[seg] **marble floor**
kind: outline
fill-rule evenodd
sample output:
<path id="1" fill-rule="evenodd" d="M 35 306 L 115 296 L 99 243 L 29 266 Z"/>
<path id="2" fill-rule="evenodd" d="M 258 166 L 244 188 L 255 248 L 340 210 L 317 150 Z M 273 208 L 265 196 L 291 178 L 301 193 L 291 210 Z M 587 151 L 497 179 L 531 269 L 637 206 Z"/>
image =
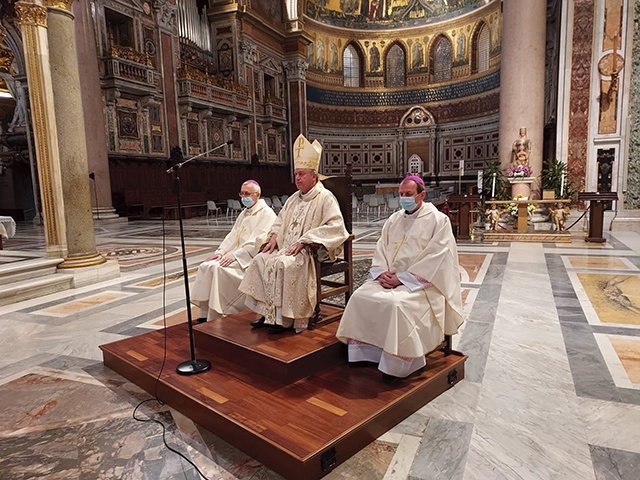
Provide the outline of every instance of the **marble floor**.
<path id="1" fill-rule="evenodd" d="M 640 234 L 608 232 L 606 245 L 585 244 L 582 232 L 575 232 L 571 244 L 495 243 L 459 243 L 466 321 L 455 341 L 456 348 L 469 356 L 464 380 L 402 422 L 328 475 L 328 479 L 482 479 L 640 479 Z M 277 479 L 278 475 L 167 406 L 156 403 L 149 395 L 102 365 L 99 345 L 163 327 L 164 319 L 174 318 L 185 310 L 177 224 L 156 222 L 96 223 L 97 248 L 110 259 L 120 261 L 121 276 L 117 279 L 0 307 L 0 479 L 201 479 L 191 464 L 168 449 L 163 442 L 163 429 L 167 444 L 193 462 L 208 479 Z M 230 228 L 229 222 L 208 226 L 204 219 L 190 219 L 185 224 L 190 277 Z M 357 283 L 364 278 L 383 219 L 355 223 Z M 45 252 L 42 230 L 20 223 L 16 235 L 4 245 L 10 251 Z"/>

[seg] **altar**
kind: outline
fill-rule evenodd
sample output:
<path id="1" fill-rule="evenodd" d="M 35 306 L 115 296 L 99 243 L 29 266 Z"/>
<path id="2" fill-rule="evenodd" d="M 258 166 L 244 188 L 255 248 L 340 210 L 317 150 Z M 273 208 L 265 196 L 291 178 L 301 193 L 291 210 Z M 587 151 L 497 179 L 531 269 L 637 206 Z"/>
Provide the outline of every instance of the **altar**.
<path id="1" fill-rule="evenodd" d="M 0 250 L 3 249 L 3 238 L 6 239 L 12 238 L 15 234 L 16 230 L 16 224 L 13 218 L 9 216 L 0 216 Z"/>
<path id="2" fill-rule="evenodd" d="M 529 205 L 541 205 L 545 206 L 561 204 L 563 207 L 571 203 L 570 199 L 516 199 L 512 200 L 490 200 L 485 202 L 495 208 L 501 205 L 508 205 L 513 204 L 517 205 L 516 228 L 512 231 L 499 231 L 485 232 L 484 237 L 484 241 L 520 241 L 551 242 L 571 242 L 571 234 L 567 231 L 555 231 L 551 230 L 539 231 L 530 231 L 528 223 L 528 209 Z"/>

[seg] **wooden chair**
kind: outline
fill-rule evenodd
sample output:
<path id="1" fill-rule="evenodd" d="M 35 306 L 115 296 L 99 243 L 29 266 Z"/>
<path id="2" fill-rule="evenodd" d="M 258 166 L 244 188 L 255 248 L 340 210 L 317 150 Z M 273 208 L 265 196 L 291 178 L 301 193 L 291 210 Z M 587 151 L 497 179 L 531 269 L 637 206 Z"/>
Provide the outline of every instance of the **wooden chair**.
<path id="1" fill-rule="evenodd" d="M 330 323 L 339 319 L 350 296 L 353 292 L 353 257 L 352 244 L 354 237 L 352 233 L 352 183 L 350 167 L 345 177 L 331 177 L 322 181 L 323 185 L 332 192 L 338 201 L 344 220 L 346 228 L 350 235 L 344 243 L 342 256 L 333 262 L 320 262 L 317 257 L 318 246 L 312 247 L 316 261 L 317 301 L 313 316 L 309 320 L 309 330 L 313 329 L 320 324 Z M 344 293 L 344 305 L 327 301 L 327 300 Z M 321 315 L 321 305 L 332 307 L 327 314 Z M 326 278 L 337 274 L 343 274 L 343 281 Z"/>

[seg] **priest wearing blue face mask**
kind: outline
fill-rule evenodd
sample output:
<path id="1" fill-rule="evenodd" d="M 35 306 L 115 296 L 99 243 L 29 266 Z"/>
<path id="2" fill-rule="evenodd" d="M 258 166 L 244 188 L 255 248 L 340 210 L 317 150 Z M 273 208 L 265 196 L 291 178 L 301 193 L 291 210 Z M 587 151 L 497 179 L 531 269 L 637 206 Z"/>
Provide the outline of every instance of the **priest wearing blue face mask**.
<path id="1" fill-rule="evenodd" d="M 207 258 L 199 267 L 191 296 L 193 303 L 200 307 L 200 316 L 197 321 L 202 322 L 245 310 L 245 295 L 237 290 L 244 276 L 245 271 L 259 250 L 277 216 L 261 197 L 261 188 L 255 180 L 248 180 L 241 185 L 240 194 L 242 203 L 245 207 L 236 220 L 231 230 L 211 257 Z"/>
<path id="2" fill-rule="evenodd" d="M 444 339 L 444 335 L 453 335 L 463 322 L 459 267 L 456 244 L 448 217 L 439 211 L 430 203 L 424 202 L 425 194 L 424 182 L 419 176 L 408 176 L 401 183 L 399 189 L 401 210 L 392 214 L 383 227 L 374 255 L 368 279 L 350 298 L 342 317 L 336 336 L 348 346 L 349 362 L 374 362 L 386 376 L 405 377 L 419 370 L 426 365 L 426 355 L 438 347 Z"/>

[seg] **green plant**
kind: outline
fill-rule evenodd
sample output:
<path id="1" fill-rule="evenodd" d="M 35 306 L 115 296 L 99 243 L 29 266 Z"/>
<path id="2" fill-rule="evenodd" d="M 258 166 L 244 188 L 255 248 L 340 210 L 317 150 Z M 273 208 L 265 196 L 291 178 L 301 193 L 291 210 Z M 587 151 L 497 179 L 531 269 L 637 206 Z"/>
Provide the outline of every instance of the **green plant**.
<path id="1" fill-rule="evenodd" d="M 507 182 L 501 168 L 501 164 L 497 159 L 485 165 L 483 172 L 483 182 L 482 189 L 485 194 L 485 198 L 490 199 L 492 198 L 492 192 L 495 199 L 500 200 L 509 199 L 511 195 L 508 195 Z M 495 175 L 495 189 L 494 186 L 494 173 Z"/>
<path id="2" fill-rule="evenodd" d="M 576 194 L 575 186 L 572 178 L 573 176 L 570 168 L 568 168 L 566 163 L 556 159 L 544 161 L 542 172 L 542 186 L 543 190 L 554 190 L 556 198 L 561 199 L 570 198 Z"/>

